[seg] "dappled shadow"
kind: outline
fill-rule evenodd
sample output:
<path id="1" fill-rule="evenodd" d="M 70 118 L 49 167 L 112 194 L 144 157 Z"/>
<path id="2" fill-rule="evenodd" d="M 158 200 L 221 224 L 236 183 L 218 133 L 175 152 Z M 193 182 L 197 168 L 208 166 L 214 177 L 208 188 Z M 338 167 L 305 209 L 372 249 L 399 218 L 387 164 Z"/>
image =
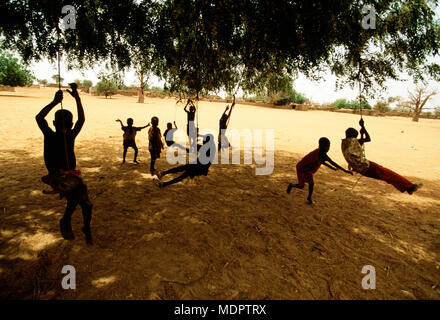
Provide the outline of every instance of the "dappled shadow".
<path id="1" fill-rule="evenodd" d="M 296 179 L 295 166 L 299 156 L 286 152 L 276 152 L 274 174 L 267 176 L 255 176 L 255 165 L 212 165 L 208 176 L 158 190 L 149 174 L 147 150 L 139 149 L 140 164 L 120 164 L 122 149 L 118 136 L 101 144 L 83 139 L 76 147 L 77 160 L 94 205 L 92 224 L 95 246 L 87 247 L 81 232 L 82 218 L 78 208 L 73 215 L 72 225 L 76 238 L 72 241 L 64 241 L 60 236 L 58 222 L 64 211 L 65 201 L 40 193 L 44 187 L 39 178 L 46 173 L 42 157 L 36 157 L 22 150 L 2 150 L 0 165 L 2 192 L 0 196 L 1 231 L 0 236 L 0 296 L 4 299 L 18 298 L 31 299 L 331 299 L 438 299 L 439 235 L 439 199 L 434 192 L 439 189 L 440 181 L 421 181 L 426 185 L 415 196 L 402 195 L 391 186 L 364 177 L 354 186 L 357 178 L 323 168 L 316 174 L 315 205 L 306 205 L 306 191 L 296 190 L 290 195 L 286 195 L 287 184 Z M 368 264 L 376 266 L 378 290 L 366 291 L 361 288 L 362 267 Z M 73 265 L 77 272 L 77 290 L 61 290 L 61 267 L 68 264 Z M 158 169 L 170 168 L 163 155 L 157 162 Z"/>

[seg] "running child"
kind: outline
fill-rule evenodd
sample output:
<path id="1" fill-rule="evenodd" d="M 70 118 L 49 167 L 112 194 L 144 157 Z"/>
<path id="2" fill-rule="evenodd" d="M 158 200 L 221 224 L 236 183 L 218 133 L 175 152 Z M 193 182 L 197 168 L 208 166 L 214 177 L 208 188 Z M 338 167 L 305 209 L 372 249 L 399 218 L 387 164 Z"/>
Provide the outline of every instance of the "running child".
<path id="1" fill-rule="evenodd" d="M 297 163 L 296 167 L 297 171 L 298 183 L 294 184 L 290 183 L 287 189 L 287 193 L 290 194 L 292 188 L 303 189 L 307 182 L 309 186 L 309 191 L 307 199 L 310 204 L 313 203 L 312 199 L 312 195 L 314 187 L 314 183 L 313 174 L 315 174 L 321 166 L 322 164 L 335 171 L 339 169 L 348 174 L 353 174 L 353 173 L 343 168 L 333 161 L 331 159 L 327 154 L 330 148 L 330 139 L 323 137 L 319 139 L 319 148 L 313 151 L 308 154 Z"/>

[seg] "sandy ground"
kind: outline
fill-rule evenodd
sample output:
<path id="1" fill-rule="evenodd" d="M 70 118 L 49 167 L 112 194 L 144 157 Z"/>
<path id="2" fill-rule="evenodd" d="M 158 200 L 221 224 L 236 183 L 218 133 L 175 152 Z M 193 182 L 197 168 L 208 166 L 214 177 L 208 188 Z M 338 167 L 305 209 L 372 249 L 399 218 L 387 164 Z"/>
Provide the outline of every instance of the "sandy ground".
<path id="1" fill-rule="evenodd" d="M 357 126 L 357 115 L 312 111 L 306 112 L 236 105 L 229 128 L 275 129 L 275 167 L 272 176 L 255 176 L 255 165 L 213 165 L 208 176 L 160 190 L 153 183 L 148 172 L 147 131 L 140 132 L 137 136 L 141 165 L 132 164 L 132 150 L 128 154 L 128 163 L 122 166 L 122 133 L 115 119 L 133 118 L 137 126 L 145 125 L 153 115 L 160 117 L 160 128 L 164 131 L 166 122 L 176 119 L 179 127 L 185 128 L 183 106 L 176 107 L 173 99 L 147 99 L 145 104 L 136 104 L 136 97 L 115 96 L 112 100 L 81 94 L 86 116 L 86 123 L 76 142 L 77 163 L 87 184 L 94 207 L 92 226 L 95 246 L 87 247 L 80 231 L 83 219 L 78 208 L 74 214 L 72 224 L 77 239 L 70 241 L 62 240 L 57 224 L 64 211 L 65 201 L 41 193 L 45 187 L 39 178 L 47 173 L 43 161 L 43 138 L 33 117 L 52 99 L 55 89 L 18 89 L 16 93 L 0 92 L 0 298 L 5 299 L 337 299 L 440 299 L 440 165 L 440 121 L 422 119 L 416 124 L 405 118 L 364 117 L 374 142 L 367 145 L 367 157 L 402 174 L 415 182 L 424 182 L 424 186 L 416 195 L 401 194 L 391 186 L 379 181 L 351 176 L 322 167 L 315 177 L 315 204 L 311 206 L 305 203 L 306 191 L 295 190 L 289 197 L 285 192 L 288 182 L 296 180 L 295 165 L 300 158 L 317 147 L 317 141 L 322 135 L 331 139 L 332 145 L 329 156 L 342 165 L 347 166 L 339 149 L 346 127 Z M 199 118 L 202 128 L 215 128 L 226 104 L 201 102 Z M 61 270 L 63 265 L 73 265 L 76 269 L 77 289 L 66 291 L 61 288 Z M 376 290 L 363 290 L 361 284 L 365 264 L 376 268 Z M 64 105 L 76 114 L 73 100 L 66 92 Z M 163 156 L 156 165 L 160 170 L 171 167 Z"/>

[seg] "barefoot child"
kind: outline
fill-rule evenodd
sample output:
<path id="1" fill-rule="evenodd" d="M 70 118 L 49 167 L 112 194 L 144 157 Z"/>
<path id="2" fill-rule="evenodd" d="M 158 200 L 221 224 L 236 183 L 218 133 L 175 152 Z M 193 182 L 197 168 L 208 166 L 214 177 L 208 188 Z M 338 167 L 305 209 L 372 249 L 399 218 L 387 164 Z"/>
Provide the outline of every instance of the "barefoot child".
<path id="1" fill-rule="evenodd" d="M 200 151 L 197 160 L 197 163 L 194 164 L 190 163 L 173 168 L 168 170 L 164 172 L 159 172 L 158 175 L 159 179 L 153 179 L 154 183 L 160 188 L 177 183 L 183 180 L 188 177 L 192 179 L 196 176 L 200 176 L 202 175 L 207 176 L 210 167 L 214 159 L 215 153 L 210 151 L 215 149 L 215 145 L 213 139 L 213 135 L 209 134 L 204 137 L 203 147 L 204 145 L 208 148 L 205 155 L 201 155 Z M 178 173 L 179 172 L 183 172 L 181 175 L 169 181 L 164 182 L 160 180 L 163 176 L 174 173 Z M 202 145 L 197 145 L 199 151 Z"/>
<path id="2" fill-rule="evenodd" d="M 363 119 L 361 119 L 359 123 L 361 127 L 360 134 L 361 132 L 361 138 L 357 140 L 358 132 L 355 128 L 348 128 L 346 131 L 346 138 L 342 140 L 342 144 L 341 146 L 344 157 L 352 170 L 359 173 L 364 176 L 384 181 L 392 185 L 401 192 L 407 192 L 411 194 L 419 189 L 423 184 L 415 184 L 396 173 L 372 161 L 366 159 L 364 151 L 362 147 L 366 142 L 370 142 L 371 140 L 370 136 L 365 128 Z"/>
<path id="3" fill-rule="evenodd" d="M 59 193 L 61 198 L 66 196 L 67 202 L 65 213 L 60 222 L 61 233 L 64 239 L 70 240 L 74 238 L 71 226 L 71 217 L 78 203 L 82 209 L 84 225 L 82 230 L 85 235 L 87 244 L 92 244 L 92 240 L 90 226 L 92 215 L 92 204 L 88 197 L 87 187 L 81 179 L 79 170 L 76 170 L 76 160 L 74 150 L 75 139 L 79 133 L 85 121 L 84 111 L 81 102 L 77 89 L 77 84 L 70 84 L 72 91 L 67 90 L 76 101 L 77 107 L 78 119 L 73 128 L 73 116 L 71 112 L 63 109 L 56 111 L 53 123 L 55 127 L 55 132 L 50 128 L 45 118 L 51 110 L 63 100 L 63 92 L 60 90 L 56 92 L 54 100 L 40 111 L 36 117 L 36 121 L 44 136 L 44 159 L 48 174 L 42 178 L 43 182 L 49 185 L 53 188 L 53 193 Z"/>
<path id="4" fill-rule="evenodd" d="M 169 147 L 174 146 L 186 151 L 187 152 L 189 153 L 189 149 L 174 141 L 174 134 L 177 129 L 178 129 L 175 120 L 174 123 L 174 129 L 171 123 L 167 123 L 167 128 L 164 133 L 163 135 L 167 146 Z"/>
<path id="5" fill-rule="evenodd" d="M 185 104 L 184 110 L 187 114 L 187 134 L 189 138 L 189 142 L 190 148 L 193 148 L 197 143 L 197 138 L 198 132 L 196 132 L 195 122 L 195 117 L 196 109 L 193 103 L 189 98 L 186 105 Z M 190 107 L 188 111 L 187 108 L 190 103 Z"/>
<path id="6" fill-rule="evenodd" d="M 160 158 L 160 154 L 162 150 L 163 149 L 164 149 L 163 143 L 161 137 L 161 132 L 159 128 L 158 129 L 159 119 L 156 117 L 152 117 L 151 120 L 151 128 L 150 128 L 148 133 L 149 141 L 149 150 L 151 158 L 150 165 L 150 171 L 151 175 L 155 175 L 155 163 L 156 159 Z"/>
<path id="7" fill-rule="evenodd" d="M 330 148 L 330 140 L 324 137 L 319 139 L 319 148 L 315 150 L 308 154 L 297 163 L 296 167 L 297 171 L 298 183 L 294 185 L 295 184 L 290 183 L 287 189 L 287 193 L 290 194 L 292 188 L 304 189 L 305 183 L 309 183 L 309 193 L 307 199 L 310 204 L 312 204 L 312 195 L 314 187 L 314 183 L 313 176 L 318 170 L 322 164 L 326 166 L 335 171 L 339 169 L 347 173 L 352 175 L 352 172 L 346 170 L 338 165 L 337 163 L 333 162 L 327 154 Z M 331 165 L 327 164 L 328 161 Z"/>
<path id="8" fill-rule="evenodd" d="M 235 104 L 235 94 L 233 97 L 233 102 L 230 108 L 227 106 L 219 121 L 219 126 L 218 145 L 218 149 L 219 151 L 224 148 L 229 148 L 230 145 L 228 140 L 226 136 L 226 131 L 231 114 L 233 108 Z M 227 113 L 228 110 L 230 110 L 228 114 Z"/>
<path id="9" fill-rule="evenodd" d="M 124 126 L 121 120 L 117 118 L 116 122 L 120 122 L 121 126 L 121 128 L 124 132 L 123 137 L 123 145 L 124 149 L 123 154 L 123 159 L 122 163 L 125 163 L 126 156 L 128 148 L 128 147 L 132 147 L 135 151 L 134 156 L 134 163 L 138 164 L 137 160 L 138 150 L 138 149 L 136 145 L 135 139 L 137 131 L 141 131 L 142 129 L 147 128 L 150 124 L 145 125 L 147 126 L 139 127 L 133 127 L 133 119 L 128 117 L 127 122 L 127 126 Z"/>

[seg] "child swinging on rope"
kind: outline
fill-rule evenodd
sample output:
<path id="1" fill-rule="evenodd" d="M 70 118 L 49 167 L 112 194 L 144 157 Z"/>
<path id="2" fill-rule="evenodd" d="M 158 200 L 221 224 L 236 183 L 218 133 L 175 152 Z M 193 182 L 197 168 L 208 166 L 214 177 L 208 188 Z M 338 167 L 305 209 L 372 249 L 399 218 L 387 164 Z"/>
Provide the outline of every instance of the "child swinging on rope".
<path id="1" fill-rule="evenodd" d="M 175 121 L 174 122 L 174 129 L 172 123 L 168 122 L 167 124 L 167 128 L 164 133 L 163 135 L 167 146 L 170 147 L 175 146 L 173 147 L 177 147 L 189 153 L 189 149 L 180 144 L 175 142 L 174 139 L 174 135 L 176 131 L 178 128 Z"/>
<path id="2" fill-rule="evenodd" d="M 67 201 L 65 213 L 63 217 L 60 221 L 60 227 L 61 233 L 64 239 L 69 240 L 75 239 L 71 226 L 71 216 L 78 204 L 81 205 L 84 223 L 82 230 L 85 235 L 87 244 L 92 245 L 92 240 L 90 226 L 92 215 L 92 204 L 89 199 L 86 185 L 80 177 L 80 171 L 76 170 L 76 160 L 74 150 L 74 142 L 84 123 L 85 119 L 83 107 L 78 93 L 76 84 L 70 84 L 72 91 L 67 90 L 76 101 L 77 107 L 78 119 L 73 128 L 73 117 L 71 112 L 63 109 L 56 111 L 53 123 L 55 127 L 55 133 L 49 126 L 45 118 L 51 110 L 63 100 L 63 92 L 60 90 L 56 92 L 54 100 L 40 111 L 36 117 L 36 121 L 44 136 L 44 161 L 49 174 L 41 178 L 43 182 L 51 186 L 54 190 L 44 193 L 59 193 L 61 198 L 66 197 Z"/>
<path id="3" fill-rule="evenodd" d="M 372 161 L 367 160 L 363 148 L 364 143 L 372 141 L 364 125 L 364 121 L 362 118 L 359 123 L 361 127 L 360 134 L 361 132 L 361 138 L 357 140 L 358 132 L 355 128 L 348 128 L 346 131 L 346 138 L 342 140 L 342 152 L 350 168 L 364 176 L 384 181 L 392 185 L 401 192 L 407 192 L 411 194 L 419 189 L 423 184 L 414 184 L 407 179 L 388 169 Z"/>
<path id="4" fill-rule="evenodd" d="M 193 103 L 192 100 L 188 99 L 187 103 L 184 108 L 184 110 L 187 114 L 187 134 L 189 138 L 189 143 L 190 147 L 191 147 L 197 143 L 197 141 L 193 141 L 193 139 L 197 139 L 198 133 L 196 130 L 195 123 L 195 118 L 196 108 Z M 188 111 L 187 108 L 190 103 L 190 107 Z"/>
<path id="5" fill-rule="evenodd" d="M 233 101 L 231 107 L 227 106 L 224 112 L 219 121 L 219 125 L 218 146 L 218 152 L 222 149 L 229 148 L 230 145 L 228 140 L 226 136 L 226 131 L 231 115 L 232 110 L 235 104 L 235 94 L 233 97 Z M 228 110 L 230 110 L 228 114 L 227 113 Z"/>
<path id="6" fill-rule="evenodd" d="M 326 166 L 335 171 L 339 169 L 348 174 L 353 174 L 353 173 L 341 167 L 336 163 L 330 159 L 330 158 L 327 154 L 330 148 L 330 140 L 324 137 L 319 139 L 319 148 L 315 150 L 308 154 L 297 163 L 296 167 L 297 171 L 298 183 L 294 185 L 295 184 L 290 183 L 287 189 L 287 193 L 290 194 L 292 188 L 304 189 L 305 183 L 309 183 L 309 193 L 307 199 L 310 204 L 312 204 L 312 195 L 314 187 L 314 183 L 313 176 L 318 170 L 322 164 Z M 329 162 L 330 164 L 325 163 Z"/>
<path id="7" fill-rule="evenodd" d="M 133 124 L 133 119 L 128 117 L 127 122 L 127 126 L 124 126 L 121 120 L 117 118 L 116 122 L 120 122 L 121 126 L 121 128 L 124 132 L 123 137 L 123 145 L 124 149 L 123 154 L 123 159 L 122 164 L 126 163 L 125 162 L 127 151 L 129 147 L 131 147 L 135 150 L 134 157 L 134 163 L 138 164 L 137 160 L 138 150 L 137 146 L 136 145 L 135 139 L 137 131 L 141 131 L 142 129 L 146 128 L 151 125 L 149 124 L 145 125 L 147 126 L 139 127 L 134 127 Z"/>
<path id="8" fill-rule="evenodd" d="M 199 152 L 196 163 L 190 163 L 173 168 L 168 170 L 164 172 L 159 172 L 158 175 L 159 179 L 153 179 L 154 183 L 160 188 L 177 183 L 189 177 L 192 179 L 197 176 L 201 176 L 202 175 L 207 176 L 210 167 L 214 159 L 215 153 L 215 146 L 214 139 L 213 135 L 209 134 L 204 137 L 203 146 L 197 145 Z M 183 172 L 181 175 L 169 181 L 164 182 L 160 180 L 163 176 L 174 173 L 178 173 L 179 172 Z M 205 149 L 205 154 L 201 154 L 201 148 Z"/>

